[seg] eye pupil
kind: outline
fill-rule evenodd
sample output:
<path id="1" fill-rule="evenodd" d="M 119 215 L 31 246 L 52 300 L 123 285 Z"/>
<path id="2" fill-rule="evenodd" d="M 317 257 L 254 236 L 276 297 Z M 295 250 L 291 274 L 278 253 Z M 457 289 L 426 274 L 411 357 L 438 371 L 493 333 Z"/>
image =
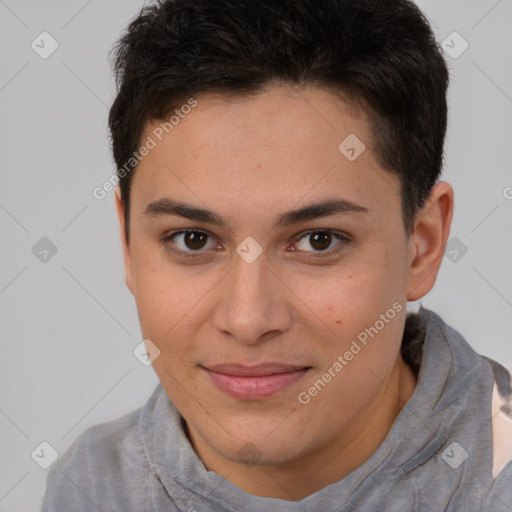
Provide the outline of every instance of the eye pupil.
<path id="1" fill-rule="evenodd" d="M 185 234 L 184 239 L 185 243 L 189 249 L 199 249 L 203 248 L 206 242 L 207 236 L 206 234 L 198 232 L 189 232 Z"/>
<path id="2" fill-rule="evenodd" d="M 331 242 L 332 238 L 330 233 L 326 232 L 319 232 L 310 234 L 311 246 L 318 250 L 322 250 L 328 248 Z"/>

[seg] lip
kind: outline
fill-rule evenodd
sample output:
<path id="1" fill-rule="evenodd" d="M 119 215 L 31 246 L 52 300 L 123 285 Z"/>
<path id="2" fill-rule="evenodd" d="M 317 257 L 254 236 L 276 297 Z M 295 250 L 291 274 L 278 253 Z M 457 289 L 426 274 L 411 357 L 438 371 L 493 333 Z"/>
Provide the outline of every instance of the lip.
<path id="1" fill-rule="evenodd" d="M 299 366 L 281 363 L 267 363 L 254 366 L 248 366 L 237 364 L 227 363 L 203 368 L 208 374 L 215 386 L 222 391 L 236 398 L 244 400 L 255 400 L 267 398 L 290 387 L 304 377 L 311 367 Z"/>

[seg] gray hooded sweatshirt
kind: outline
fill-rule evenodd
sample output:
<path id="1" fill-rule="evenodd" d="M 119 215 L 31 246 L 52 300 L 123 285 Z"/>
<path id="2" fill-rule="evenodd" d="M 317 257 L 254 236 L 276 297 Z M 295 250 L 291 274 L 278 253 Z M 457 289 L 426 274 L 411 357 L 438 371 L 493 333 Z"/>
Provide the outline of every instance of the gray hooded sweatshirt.
<path id="1" fill-rule="evenodd" d="M 145 406 L 114 421 L 88 428 L 51 468 L 41 512 L 221 512 L 225 511 L 262 512 L 317 512 L 446 511 L 469 512 L 512 511 L 512 419 L 510 415 L 511 389 L 509 372 L 502 366 L 475 353 L 462 336 L 433 312 L 421 307 L 418 314 L 408 314 L 402 350 L 405 359 L 419 370 L 416 390 L 398 416 L 384 441 L 368 460 L 344 478 L 299 501 L 288 501 L 251 495 L 204 466 L 187 438 L 182 417 L 159 384 Z"/>

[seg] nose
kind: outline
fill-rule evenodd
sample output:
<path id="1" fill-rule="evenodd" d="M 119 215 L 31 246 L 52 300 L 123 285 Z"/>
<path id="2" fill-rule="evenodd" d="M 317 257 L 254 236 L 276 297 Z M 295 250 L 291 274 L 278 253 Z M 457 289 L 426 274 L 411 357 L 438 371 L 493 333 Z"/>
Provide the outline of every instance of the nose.
<path id="1" fill-rule="evenodd" d="M 290 292 L 269 265 L 263 253 L 255 261 L 248 263 L 237 255 L 235 259 L 234 268 L 229 272 L 219 293 L 221 298 L 213 314 L 213 320 L 214 328 L 244 344 L 255 345 L 264 342 L 289 329 L 292 318 L 288 296 Z"/>

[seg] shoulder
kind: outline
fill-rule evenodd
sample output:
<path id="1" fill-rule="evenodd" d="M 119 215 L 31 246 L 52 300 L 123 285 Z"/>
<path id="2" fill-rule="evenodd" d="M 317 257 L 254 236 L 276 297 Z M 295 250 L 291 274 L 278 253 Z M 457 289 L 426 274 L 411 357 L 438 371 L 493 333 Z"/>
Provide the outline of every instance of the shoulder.
<path id="1" fill-rule="evenodd" d="M 482 356 L 491 366 L 493 373 L 492 411 L 493 457 L 493 477 L 497 477 L 501 472 L 512 460 L 512 381 L 511 376 L 508 370 L 500 364 L 488 357 Z"/>
<path id="2" fill-rule="evenodd" d="M 142 504 L 145 500 L 145 479 L 147 473 L 145 460 L 139 428 L 141 408 L 110 422 L 91 427 L 84 431 L 49 471 L 42 512 L 49 512 L 67 510 L 98 510 L 107 511 L 120 510 L 114 501 L 128 491 L 133 505 L 137 502 Z"/>

